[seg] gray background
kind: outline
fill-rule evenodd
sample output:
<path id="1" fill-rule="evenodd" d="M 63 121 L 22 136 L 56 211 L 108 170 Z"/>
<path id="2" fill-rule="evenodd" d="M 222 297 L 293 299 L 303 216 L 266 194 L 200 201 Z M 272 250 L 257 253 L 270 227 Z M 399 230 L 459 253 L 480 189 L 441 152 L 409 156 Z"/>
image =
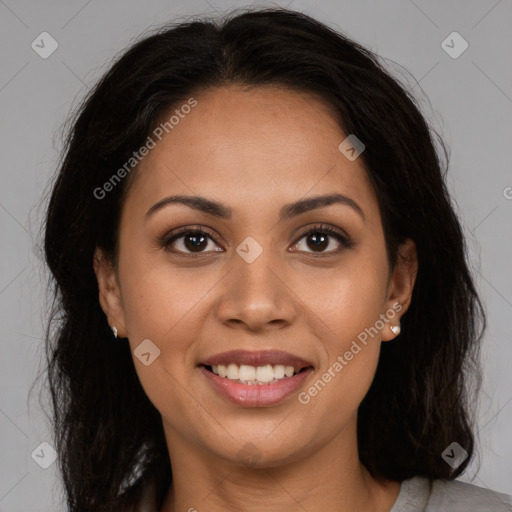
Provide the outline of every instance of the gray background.
<path id="1" fill-rule="evenodd" d="M 43 470 L 30 455 L 44 442 L 52 443 L 42 406 L 37 400 L 39 385 L 28 401 L 28 389 L 41 369 L 43 321 L 45 308 L 45 276 L 36 245 L 45 189 L 55 167 L 60 148 L 59 131 L 69 111 L 108 67 L 108 61 L 144 30 L 171 20 L 183 20 L 192 14 L 217 13 L 254 4 L 223 1 L 121 1 L 73 0 L 68 2 L 0 0 L 0 60 L 1 156 L 0 218 L 1 234 L 0 291 L 1 322 L 0 399 L 0 511 L 63 511 L 59 495 L 61 488 L 55 463 Z M 483 343 L 484 383 L 478 410 L 481 459 L 476 459 L 460 480 L 512 494 L 512 373 L 509 366 L 512 350 L 509 320 L 512 316 L 511 238 L 512 194 L 511 150 L 512 136 L 512 4 L 511 0 L 451 1 L 392 0 L 387 2 L 352 0 L 330 2 L 277 2 L 273 4 L 298 9 L 314 16 L 385 57 L 397 76 L 408 82 L 424 107 L 424 112 L 452 149 L 449 184 L 465 228 L 475 277 L 489 314 L 489 327 Z M 46 30 L 60 45 L 51 56 L 43 60 L 31 47 L 31 43 Z M 467 50 L 454 60 L 440 44 L 455 30 L 470 44 Z M 406 73 L 407 69 L 419 83 Z"/>

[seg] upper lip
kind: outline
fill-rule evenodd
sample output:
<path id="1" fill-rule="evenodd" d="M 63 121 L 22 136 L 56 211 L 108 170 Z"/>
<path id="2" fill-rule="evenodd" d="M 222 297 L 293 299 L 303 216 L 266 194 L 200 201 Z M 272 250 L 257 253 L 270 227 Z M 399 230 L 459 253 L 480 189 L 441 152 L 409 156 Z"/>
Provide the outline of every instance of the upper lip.
<path id="1" fill-rule="evenodd" d="M 219 365 L 219 364 L 226 365 L 232 363 L 240 365 L 260 366 L 271 365 L 276 365 L 293 366 L 296 371 L 300 370 L 307 367 L 313 366 L 312 363 L 302 358 L 287 352 L 276 350 L 261 350 L 257 351 L 237 350 L 233 350 L 214 355 L 199 363 L 206 366 Z"/>

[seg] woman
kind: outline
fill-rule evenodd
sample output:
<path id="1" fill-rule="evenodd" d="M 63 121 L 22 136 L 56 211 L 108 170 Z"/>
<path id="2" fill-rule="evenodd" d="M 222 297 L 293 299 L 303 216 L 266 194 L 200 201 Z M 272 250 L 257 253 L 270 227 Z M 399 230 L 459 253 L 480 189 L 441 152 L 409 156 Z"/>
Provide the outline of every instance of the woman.
<path id="1" fill-rule="evenodd" d="M 476 371 L 484 314 L 469 271 L 461 227 L 454 213 L 430 130 L 413 98 L 385 71 L 372 52 L 305 15 L 279 8 L 230 15 L 219 24 L 203 20 L 167 27 L 135 44 L 112 66 L 83 103 L 75 117 L 46 216 L 45 253 L 56 284 L 56 304 L 47 339 L 57 449 L 70 511 L 262 511 L 510 511 L 509 496 L 456 481 L 474 455 L 474 433 L 468 393 L 468 368 Z"/>

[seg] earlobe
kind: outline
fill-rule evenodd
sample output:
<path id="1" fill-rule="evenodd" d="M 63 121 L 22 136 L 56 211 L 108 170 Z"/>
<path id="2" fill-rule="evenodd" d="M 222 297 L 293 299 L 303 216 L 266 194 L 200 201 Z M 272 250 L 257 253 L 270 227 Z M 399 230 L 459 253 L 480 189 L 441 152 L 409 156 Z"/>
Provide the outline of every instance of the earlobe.
<path id="1" fill-rule="evenodd" d="M 126 337 L 124 313 L 122 305 L 121 294 L 116 272 L 111 260 L 107 257 L 101 249 L 96 247 L 93 258 L 93 267 L 97 279 L 99 292 L 99 302 L 101 307 L 107 318 L 107 320 L 112 329 L 114 326 L 119 337 Z"/>
<path id="2" fill-rule="evenodd" d="M 399 246 L 397 259 L 389 285 L 389 292 L 387 302 L 387 308 L 395 312 L 389 320 L 382 334 L 382 341 L 388 341 L 394 338 L 400 334 L 400 318 L 407 310 L 411 302 L 418 269 L 418 265 L 416 245 L 412 239 L 407 239 Z M 400 304 L 400 308 L 397 310 L 396 304 Z"/>

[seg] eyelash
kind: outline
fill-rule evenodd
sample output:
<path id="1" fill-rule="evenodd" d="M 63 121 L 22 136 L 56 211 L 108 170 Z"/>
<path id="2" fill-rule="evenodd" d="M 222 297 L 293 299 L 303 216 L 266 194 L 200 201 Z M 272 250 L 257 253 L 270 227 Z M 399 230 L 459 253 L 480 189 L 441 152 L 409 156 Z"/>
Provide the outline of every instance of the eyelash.
<path id="1" fill-rule="evenodd" d="M 176 231 L 167 234 L 162 237 L 160 241 L 160 245 L 169 252 L 180 256 L 196 258 L 205 256 L 206 252 L 190 253 L 172 250 L 168 248 L 173 242 L 185 235 L 196 234 L 207 235 L 215 243 L 219 245 L 215 239 L 215 234 L 207 228 L 202 226 L 194 226 L 181 228 Z M 341 244 L 340 248 L 325 252 L 318 253 L 303 251 L 307 254 L 322 258 L 327 257 L 340 252 L 344 249 L 348 249 L 356 245 L 347 236 L 333 228 L 322 224 L 316 224 L 300 235 L 294 245 L 304 238 L 313 233 L 317 233 L 331 236 L 337 240 Z"/>

